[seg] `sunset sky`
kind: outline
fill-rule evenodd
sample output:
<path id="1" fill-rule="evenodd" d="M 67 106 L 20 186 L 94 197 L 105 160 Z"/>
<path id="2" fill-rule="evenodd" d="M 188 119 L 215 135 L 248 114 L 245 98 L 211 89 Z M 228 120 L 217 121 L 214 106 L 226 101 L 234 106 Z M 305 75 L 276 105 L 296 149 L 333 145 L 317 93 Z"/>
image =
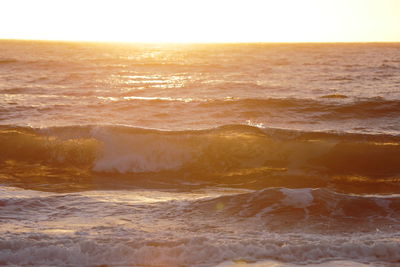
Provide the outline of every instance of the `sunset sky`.
<path id="1" fill-rule="evenodd" d="M 137 42 L 335 42 L 400 41 L 400 0 L 199 0 L 195 1 L 189 0 L 103 0 L 2 0 L 0 4 L 0 39 L 78 40 Z"/>

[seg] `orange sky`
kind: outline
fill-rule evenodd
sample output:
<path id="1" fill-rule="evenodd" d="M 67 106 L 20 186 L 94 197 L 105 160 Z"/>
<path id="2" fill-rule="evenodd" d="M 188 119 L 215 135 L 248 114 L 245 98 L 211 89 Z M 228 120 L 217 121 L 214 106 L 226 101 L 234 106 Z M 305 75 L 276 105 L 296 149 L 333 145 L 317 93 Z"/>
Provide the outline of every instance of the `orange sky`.
<path id="1" fill-rule="evenodd" d="M 400 41 L 400 0 L 195 0 L 37 0 L 2 0 L 0 4 L 1 15 L 0 20 L 0 39 L 80 40 L 97 41 L 155 42 L 335 42 Z"/>

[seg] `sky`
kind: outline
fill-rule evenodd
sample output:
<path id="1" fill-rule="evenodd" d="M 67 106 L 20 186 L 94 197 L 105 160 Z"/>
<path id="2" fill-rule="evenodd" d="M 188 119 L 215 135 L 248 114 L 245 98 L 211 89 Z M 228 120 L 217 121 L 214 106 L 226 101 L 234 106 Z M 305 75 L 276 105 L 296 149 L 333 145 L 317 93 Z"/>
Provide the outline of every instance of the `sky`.
<path id="1" fill-rule="evenodd" d="M 400 41 L 400 0 L 195 0 L 44 0 L 0 0 L 0 39 L 19 39 L 128 42 L 214 42 L 391 42 Z"/>

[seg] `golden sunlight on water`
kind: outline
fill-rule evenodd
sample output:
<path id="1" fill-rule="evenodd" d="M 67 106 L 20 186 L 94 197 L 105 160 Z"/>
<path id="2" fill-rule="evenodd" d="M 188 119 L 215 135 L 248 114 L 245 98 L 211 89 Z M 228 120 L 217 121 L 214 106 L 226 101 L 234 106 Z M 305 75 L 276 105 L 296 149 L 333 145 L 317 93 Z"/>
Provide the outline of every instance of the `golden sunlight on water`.
<path id="1" fill-rule="evenodd" d="M 161 266 L 193 266 L 197 267 L 234 266 L 394 266 L 400 262 L 400 127 L 399 44 L 217 44 L 173 45 L 68 43 L 5 41 L 0 43 L 0 253 L 0 266 Z"/>

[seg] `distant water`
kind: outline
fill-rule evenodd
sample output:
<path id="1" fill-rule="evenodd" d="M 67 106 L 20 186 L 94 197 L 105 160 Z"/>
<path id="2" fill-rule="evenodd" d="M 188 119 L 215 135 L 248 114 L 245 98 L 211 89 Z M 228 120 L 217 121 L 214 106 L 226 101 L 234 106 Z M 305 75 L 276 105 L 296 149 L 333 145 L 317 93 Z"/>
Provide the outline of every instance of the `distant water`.
<path id="1" fill-rule="evenodd" d="M 13 266 L 294 266 L 398 266 L 400 262 L 400 44 L 277 44 L 147 45 L 0 41 L 0 265 Z"/>

